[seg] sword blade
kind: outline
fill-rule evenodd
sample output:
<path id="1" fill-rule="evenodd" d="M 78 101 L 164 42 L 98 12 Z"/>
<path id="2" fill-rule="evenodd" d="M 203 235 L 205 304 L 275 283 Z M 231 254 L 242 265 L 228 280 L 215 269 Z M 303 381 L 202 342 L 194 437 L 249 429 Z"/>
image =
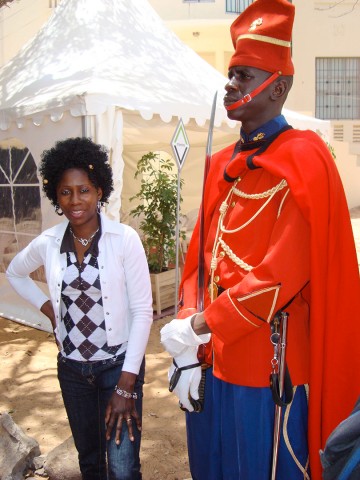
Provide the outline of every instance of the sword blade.
<path id="1" fill-rule="evenodd" d="M 199 229 L 199 241 L 198 264 L 198 280 L 197 303 L 197 308 L 198 312 L 204 311 L 204 197 L 206 180 L 210 166 L 212 146 L 214 124 L 216 108 L 217 92 L 216 90 L 213 100 L 211 113 L 210 117 L 206 149 L 202 195 L 202 199 L 200 209 L 200 214 L 199 218 L 200 222 Z"/>

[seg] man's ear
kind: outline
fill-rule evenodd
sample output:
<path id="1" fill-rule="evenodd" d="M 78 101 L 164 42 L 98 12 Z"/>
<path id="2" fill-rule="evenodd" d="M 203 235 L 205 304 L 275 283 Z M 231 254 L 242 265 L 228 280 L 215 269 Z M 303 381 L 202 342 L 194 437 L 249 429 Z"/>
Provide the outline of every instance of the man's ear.
<path id="1" fill-rule="evenodd" d="M 277 100 L 285 96 L 285 99 L 290 89 L 290 86 L 286 78 L 283 77 L 278 79 L 274 82 L 273 87 L 271 94 L 271 98 L 274 100 Z"/>

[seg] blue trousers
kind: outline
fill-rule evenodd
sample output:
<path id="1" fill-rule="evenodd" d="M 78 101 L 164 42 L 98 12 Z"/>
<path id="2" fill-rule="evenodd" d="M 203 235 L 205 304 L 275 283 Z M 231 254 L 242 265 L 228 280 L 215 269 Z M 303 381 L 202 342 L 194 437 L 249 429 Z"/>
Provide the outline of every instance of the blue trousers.
<path id="1" fill-rule="evenodd" d="M 133 421 L 133 432 L 135 439 L 132 443 L 128 437 L 128 430 L 124 422 L 122 430 L 120 446 L 115 444 L 115 427 L 111 439 L 107 442 L 105 438 L 105 411 L 109 400 L 114 391 L 114 387 L 120 376 L 125 356 L 124 352 L 117 357 L 103 361 L 89 362 L 80 362 L 67 359 L 60 354 L 58 356 L 58 377 L 64 402 L 76 448 L 78 452 L 80 468 L 83 480 L 141 480 L 139 451 L 140 451 L 141 434 Z M 145 362 L 144 360 L 135 385 L 135 391 L 138 395 L 136 402 L 136 408 L 140 418 L 142 414 L 142 389 L 144 381 Z"/>
<path id="2" fill-rule="evenodd" d="M 206 372 L 204 411 L 200 413 L 186 413 L 187 437 L 190 468 L 193 480 L 270 480 L 271 475 L 274 417 L 275 408 L 270 388 L 261 388 L 243 387 L 227 383 L 214 377 L 210 367 Z M 276 480 L 303 480 L 309 478 L 307 436 L 307 398 L 304 386 L 298 386 L 295 390 L 294 398 L 290 406 L 283 410 L 281 433 L 277 469 Z"/>

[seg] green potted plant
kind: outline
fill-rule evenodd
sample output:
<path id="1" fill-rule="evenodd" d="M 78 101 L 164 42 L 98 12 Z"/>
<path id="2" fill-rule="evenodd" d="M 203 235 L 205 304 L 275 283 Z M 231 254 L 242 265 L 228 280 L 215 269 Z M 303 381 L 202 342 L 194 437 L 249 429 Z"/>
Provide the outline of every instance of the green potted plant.
<path id="1" fill-rule="evenodd" d="M 175 271 L 174 266 L 176 258 L 176 231 L 178 191 L 178 180 L 177 173 L 174 173 L 174 165 L 172 160 L 154 152 L 149 152 L 141 157 L 137 164 L 135 179 L 141 178 L 140 188 L 137 194 L 130 198 L 131 201 L 137 200 L 139 204 L 129 212 L 134 217 L 139 217 L 140 221 L 139 226 L 152 280 L 154 303 L 155 309 L 160 313 L 162 309 L 174 305 L 175 299 Z M 184 232 L 179 231 L 179 238 L 184 239 Z M 180 180 L 180 190 L 184 181 Z M 180 202 L 183 200 L 180 195 Z"/>

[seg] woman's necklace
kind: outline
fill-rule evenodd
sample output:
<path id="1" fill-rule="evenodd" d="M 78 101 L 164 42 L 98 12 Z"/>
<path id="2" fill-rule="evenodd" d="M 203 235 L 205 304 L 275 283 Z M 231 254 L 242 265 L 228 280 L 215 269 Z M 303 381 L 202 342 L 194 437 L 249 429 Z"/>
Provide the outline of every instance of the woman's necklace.
<path id="1" fill-rule="evenodd" d="M 71 226 L 70 228 L 70 232 L 72 235 L 74 239 L 75 239 L 79 242 L 85 247 L 90 243 L 96 234 L 99 230 L 99 228 L 87 239 L 85 238 L 77 237 L 72 230 Z"/>

